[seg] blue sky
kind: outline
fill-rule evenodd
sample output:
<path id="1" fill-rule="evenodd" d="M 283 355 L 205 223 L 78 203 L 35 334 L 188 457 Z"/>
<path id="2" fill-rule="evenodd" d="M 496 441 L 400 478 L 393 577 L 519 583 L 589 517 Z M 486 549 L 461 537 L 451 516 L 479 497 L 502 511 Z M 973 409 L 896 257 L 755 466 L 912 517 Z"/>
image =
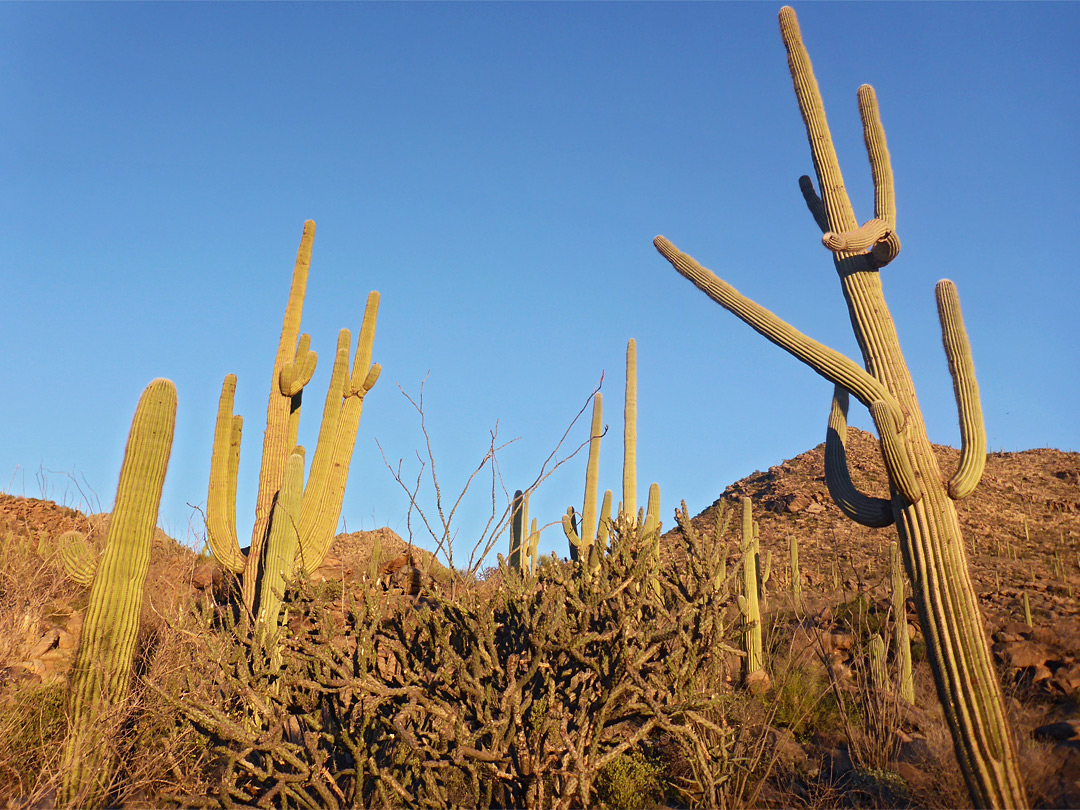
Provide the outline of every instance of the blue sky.
<path id="1" fill-rule="evenodd" d="M 397 388 L 423 396 L 443 496 L 452 501 L 482 456 L 497 420 L 501 474 L 508 490 L 529 484 L 603 373 L 607 434 L 601 456 L 601 488 L 621 488 L 623 367 L 626 339 L 636 337 L 639 355 L 639 499 L 653 480 L 661 484 L 665 525 L 681 497 L 697 514 L 731 482 L 823 442 L 832 386 L 702 296 L 655 252 L 650 239 L 659 233 L 806 333 L 853 356 L 857 352 L 835 273 L 798 191 L 797 178 L 812 168 L 771 3 L 171 4 L 2 3 L 0 7 L 0 231 L 3 241 L 0 335 L 6 348 L 8 389 L 0 404 L 0 489 L 77 505 L 111 507 L 130 418 L 140 392 L 155 376 L 173 379 L 180 395 L 176 436 L 159 518 L 166 531 L 196 545 L 205 500 L 216 404 L 224 374 L 238 375 L 236 410 L 246 417 L 237 508 L 241 537 L 250 532 L 271 369 L 302 223 L 318 223 L 303 322 L 321 362 L 308 391 L 300 438 L 312 452 L 338 328 L 358 330 L 368 290 L 383 294 L 374 353 L 384 372 L 365 405 L 342 516 L 348 530 L 388 525 L 405 536 L 407 500 L 383 464 L 375 439 L 412 479 L 425 444 L 415 412 Z M 1079 448 L 1076 224 L 1080 219 L 1078 4 L 805 3 L 796 5 L 857 216 L 872 216 L 872 191 L 855 101 L 858 84 L 875 85 L 892 154 L 903 252 L 884 272 L 886 291 L 933 442 L 957 444 L 957 419 L 933 301 L 934 282 L 948 276 L 959 288 L 978 373 L 991 449 Z M 549 523 L 583 498 L 584 453 L 552 475 L 532 499 L 532 514 Z M 478 483 L 456 517 L 458 561 L 483 525 L 491 500 L 491 478 Z M 567 551 L 558 525 L 545 531 L 540 551 Z M 587 414 L 567 443 L 587 438 Z M 869 418 L 855 405 L 852 423 L 870 428 Z"/>

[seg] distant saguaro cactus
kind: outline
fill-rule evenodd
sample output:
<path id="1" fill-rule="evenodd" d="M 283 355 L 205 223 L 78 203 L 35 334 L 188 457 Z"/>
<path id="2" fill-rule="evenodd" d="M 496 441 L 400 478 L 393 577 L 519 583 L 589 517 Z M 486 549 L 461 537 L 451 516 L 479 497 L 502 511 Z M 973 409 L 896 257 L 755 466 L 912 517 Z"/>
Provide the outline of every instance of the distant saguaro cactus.
<path id="1" fill-rule="evenodd" d="M 243 554 L 238 543 L 236 516 L 236 489 L 243 418 L 232 413 L 237 378 L 229 373 L 223 383 L 214 438 L 207 508 L 208 543 L 218 562 L 242 578 L 242 593 L 245 606 L 257 615 L 273 506 L 284 481 L 287 463 L 296 446 L 303 388 L 314 375 L 317 357 L 310 349 L 310 336 L 298 334 L 316 224 L 309 220 L 304 224 L 272 377 L 254 525 L 249 553 Z M 365 396 L 377 381 L 382 367 L 371 362 L 379 299 L 378 292 L 371 292 L 368 297 L 351 373 L 349 367 L 351 335 L 347 328 L 339 332 L 336 354 L 316 447 L 296 523 L 300 566 L 311 572 L 323 562 L 336 530 Z"/>
<path id="2" fill-rule="evenodd" d="M 122 465 L 115 503 L 102 556 L 94 562 L 86 553 L 75 552 L 83 562 L 77 569 L 87 576 L 76 581 L 93 580 L 80 641 L 72 669 L 66 709 L 70 727 L 62 752 L 62 781 L 58 802 L 63 806 L 92 807 L 104 804 L 112 775 L 111 753 L 102 743 L 111 710 L 124 698 L 129 682 L 152 545 L 163 486 L 173 440 L 177 403 L 176 388 L 170 380 L 158 379 L 150 383 L 141 396 L 132 423 Z M 67 534 L 69 548 L 85 547 L 78 536 Z"/>
<path id="3" fill-rule="evenodd" d="M 985 438 L 973 365 L 954 284 L 946 280 L 937 283 L 938 312 L 960 415 L 962 446 L 960 468 L 948 479 L 942 473 L 928 439 L 914 388 L 882 290 L 879 271 L 899 254 L 891 164 L 873 87 L 864 84 L 857 93 L 875 192 L 875 217 L 859 227 L 849 201 L 831 139 L 821 98 L 794 11 L 786 6 L 780 13 L 780 27 L 798 103 L 805 123 L 821 194 L 820 198 L 808 176 L 800 179 L 802 193 L 832 255 L 863 358 L 863 366 L 800 333 L 777 316 L 742 295 L 660 235 L 653 241 L 659 251 L 678 271 L 725 308 L 836 385 L 826 465 L 830 491 L 844 514 L 865 525 L 879 527 L 895 523 L 927 645 L 936 687 L 952 735 L 956 755 L 975 807 L 1023 807 L 1027 802 L 1012 734 L 967 563 L 954 501 L 966 496 L 977 486 L 985 461 Z M 869 408 L 878 432 L 890 485 L 890 499 L 870 498 L 854 490 L 843 457 L 847 391 Z"/>
<path id="4" fill-rule="evenodd" d="M 748 497 L 742 497 L 742 543 L 744 588 L 737 601 L 743 620 L 743 636 L 745 657 L 744 666 L 744 676 L 748 685 L 756 685 L 761 682 L 768 683 L 768 679 L 764 672 L 761 615 L 759 601 L 759 585 L 757 561 L 759 553 L 758 544 L 754 532 L 754 523 L 752 513 L 752 500 Z"/>

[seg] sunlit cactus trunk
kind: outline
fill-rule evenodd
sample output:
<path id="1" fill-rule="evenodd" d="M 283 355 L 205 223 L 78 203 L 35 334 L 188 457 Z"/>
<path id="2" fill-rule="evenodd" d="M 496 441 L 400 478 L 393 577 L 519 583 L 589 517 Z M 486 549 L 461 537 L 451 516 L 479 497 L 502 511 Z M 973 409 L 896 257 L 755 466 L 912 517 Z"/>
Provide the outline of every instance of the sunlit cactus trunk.
<path id="1" fill-rule="evenodd" d="M 66 708 L 70 724 L 62 755 L 62 780 L 57 801 L 63 807 L 96 807 L 105 803 L 113 771 L 109 729 L 117 727 L 115 711 L 125 696 L 130 680 L 154 532 L 156 527 L 162 490 L 173 441 L 177 403 L 176 388 L 170 380 L 158 379 L 148 385 L 139 400 L 126 447 L 115 502 L 102 555 L 96 562 L 87 557 L 79 567 L 91 589 L 79 645 L 73 665 Z M 69 535 L 68 540 L 82 543 Z"/>
<path id="2" fill-rule="evenodd" d="M 826 447 L 826 471 L 831 495 L 845 514 L 864 525 L 882 527 L 894 522 L 927 644 L 928 657 L 965 781 L 976 807 L 1023 807 L 1027 801 L 1017 762 L 1016 749 L 969 572 L 954 500 L 967 496 L 977 486 L 985 461 L 985 438 L 973 366 L 954 285 L 944 280 L 936 286 L 939 317 L 960 415 L 962 447 L 960 469 L 949 479 L 942 474 L 927 435 L 912 383 L 882 291 L 879 271 L 899 253 L 891 166 L 874 90 L 867 84 L 859 88 L 858 99 L 875 191 L 875 217 L 859 227 L 848 198 L 825 118 L 824 109 L 794 11 L 785 7 L 780 14 L 780 26 L 798 102 L 807 130 L 821 195 L 806 176 L 799 181 L 803 194 L 833 256 L 863 361 L 862 366 L 800 333 L 772 313 L 743 296 L 661 236 L 653 240 L 660 252 L 685 276 L 716 301 L 837 386 Z M 880 437 L 891 493 L 890 499 L 869 498 L 855 490 L 845 469 L 846 393 L 850 392 L 870 410 Z"/>

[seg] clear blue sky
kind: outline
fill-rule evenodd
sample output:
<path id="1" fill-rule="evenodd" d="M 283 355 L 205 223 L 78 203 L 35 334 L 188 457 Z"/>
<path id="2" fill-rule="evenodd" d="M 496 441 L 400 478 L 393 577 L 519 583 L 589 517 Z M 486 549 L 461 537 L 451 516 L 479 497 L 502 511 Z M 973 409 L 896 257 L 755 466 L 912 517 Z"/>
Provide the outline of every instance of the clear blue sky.
<path id="1" fill-rule="evenodd" d="M 119 4 L 2 3 L 0 7 L 0 232 L 3 242 L 0 318 L 7 385 L 0 407 L 0 489 L 81 505 L 69 473 L 111 508 L 128 427 L 140 391 L 155 376 L 175 380 L 180 398 L 176 437 L 161 509 L 161 526 L 193 544 L 202 527 L 187 503 L 204 506 L 216 406 L 224 374 L 238 375 L 237 409 L 245 418 L 238 505 L 241 538 L 250 532 L 271 368 L 302 222 L 311 217 L 318 225 L 303 322 L 321 362 L 307 393 L 301 438 L 312 452 L 338 328 L 358 329 L 368 290 L 383 294 L 374 354 L 385 370 L 364 408 L 343 514 L 348 530 L 387 525 L 405 535 L 406 499 L 381 460 L 375 441 L 414 478 L 423 441 L 415 413 L 395 385 L 416 396 L 426 376 L 425 405 L 441 486 L 452 499 L 484 452 L 497 419 L 500 440 L 521 437 L 499 455 L 507 489 L 528 485 L 604 371 L 605 421 L 600 487 L 621 490 L 623 355 L 630 336 L 639 345 L 639 498 L 660 482 L 665 525 L 681 497 L 698 513 L 730 482 L 823 442 L 832 386 L 702 296 L 655 252 L 650 239 L 660 233 L 806 333 L 854 356 L 856 348 L 834 270 L 796 185 L 812 165 L 776 24 L 779 3 Z M 991 449 L 1080 448 L 1077 256 L 1080 4 L 807 3 L 796 5 L 858 217 L 872 216 L 872 192 L 855 101 L 857 85 L 871 82 L 878 92 L 896 177 L 901 257 L 885 270 L 885 289 L 934 442 L 958 443 L 955 407 L 934 308 L 933 283 L 946 276 L 958 284 L 973 348 Z M 582 500 L 584 453 L 547 481 L 533 499 L 532 513 L 548 523 Z M 483 523 L 490 479 L 457 515 L 459 559 Z M 545 531 L 540 550 L 567 552 L 560 527 Z M 587 416 L 570 437 L 575 444 L 588 434 Z M 869 417 L 854 405 L 853 423 L 869 428 Z"/>

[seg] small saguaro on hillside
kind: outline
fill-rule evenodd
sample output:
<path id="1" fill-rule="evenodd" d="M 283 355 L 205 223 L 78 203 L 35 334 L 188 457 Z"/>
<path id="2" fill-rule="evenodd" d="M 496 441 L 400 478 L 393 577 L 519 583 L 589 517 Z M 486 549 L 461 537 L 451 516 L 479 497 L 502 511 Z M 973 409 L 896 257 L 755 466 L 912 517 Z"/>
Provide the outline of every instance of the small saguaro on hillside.
<path id="1" fill-rule="evenodd" d="M 954 501 L 969 495 L 978 483 L 985 460 L 985 438 L 972 360 L 954 284 L 946 279 L 937 285 L 938 312 L 960 415 L 962 448 L 960 468 L 949 479 L 942 473 L 929 443 L 913 385 L 882 290 L 879 271 L 899 255 L 900 243 L 896 233 L 896 212 L 891 165 L 874 89 L 866 84 L 858 89 L 858 104 L 875 192 L 875 216 L 860 226 L 850 205 L 829 131 L 822 101 L 794 10 L 785 6 L 778 17 L 798 104 L 807 129 L 820 195 L 808 177 L 800 177 L 800 188 L 837 270 L 863 360 L 862 365 L 800 333 L 777 316 L 741 294 L 660 235 L 653 241 L 657 249 L 678 271 L 719 304 L 835 384 L 828 434 L 826 470 L 830 494 L 848 517 L 870 527 L 897 526 L 903 559 L 925 636 L 936 687 L 953 739 L 955 751 L 973 803 L 979 807 L 1025 806 L 1027 801 L 1017 761 L 1016 749 L 969 571 Z M 849 392 L 869 409 L 878 432 L 890 486 L 890 499 L 870 498 L 854 489 L 846 468 L 845 450 L 847 396 Z"/>

